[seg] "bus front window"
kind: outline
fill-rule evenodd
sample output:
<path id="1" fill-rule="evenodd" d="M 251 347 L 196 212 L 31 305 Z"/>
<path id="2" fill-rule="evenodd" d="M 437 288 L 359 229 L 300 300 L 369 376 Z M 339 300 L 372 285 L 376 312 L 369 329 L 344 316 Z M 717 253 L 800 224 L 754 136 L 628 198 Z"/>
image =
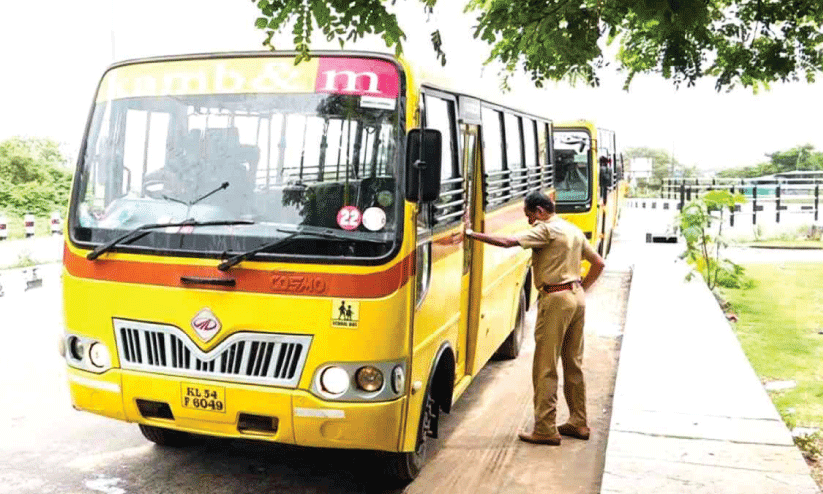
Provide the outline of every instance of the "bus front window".
<path id="1" fill-rule="evenodd" d="M 128 248 L 217 254 L 246 251 L 284 235 L 283 231 L 302 226 L 349 230 L 361 236 L 364 241 L 325 238 L 297 239 L 278 248 L 277 254 L 361 257 L 380 257 L 390 251 L 398 233 L 398 174 L 400 127 L 399 109 L 366 104 L 356 95 L 305 93 L 297 94 L 218 94 L 133 97 L 96 103 L 76 186 L 79 192 L 70 227 L 74 240 L 95 244 L 107 242 L 133 228 L 153 223 L 177 223 L 190 219 L 197 221 L 253 220 L 254 225 L 161 229 L 130 244 Z"/>
<path id="2" fill-rule="evenodd" d="M 555 128 L 554 140 L 555 152 L 555 177 L 556 197 L 558 202 L 583 202 L 589 200 L 590 196 L 591 158 L 591 140 L 588 132 L 575 130 L 563 130 Z"/>

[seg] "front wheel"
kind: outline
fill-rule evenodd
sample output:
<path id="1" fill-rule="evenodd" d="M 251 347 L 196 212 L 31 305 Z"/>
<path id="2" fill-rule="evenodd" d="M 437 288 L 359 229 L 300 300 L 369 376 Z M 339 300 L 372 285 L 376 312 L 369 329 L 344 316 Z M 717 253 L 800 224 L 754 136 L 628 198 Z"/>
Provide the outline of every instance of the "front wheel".
<path id="1" fill-rule="evenodd" d="M 525 329 L 526 297 L 525 290 L 521 288 L 515 323 L 514 327 L 507 338 L 496 352 L 494 356 L 501 359 L 514 359 L 518 357 L 524 337 Z"/>
<path id="2" fill-rule="evenodd" d="M 438 418 L 438 403 L 432 398 L 430 388 L 425 397 L 418 432 L 417 444 L 414 451 L 410 452 L 393 453 L 390 457 L 388 463 L 388 475 L 392 480 L 407 483 L 415 479 L 419 474 L 426 460 L 429 446 L 431 442 L 430 438 L 434 435 L 432 431 L 436 429 L 436 422 Z"/>

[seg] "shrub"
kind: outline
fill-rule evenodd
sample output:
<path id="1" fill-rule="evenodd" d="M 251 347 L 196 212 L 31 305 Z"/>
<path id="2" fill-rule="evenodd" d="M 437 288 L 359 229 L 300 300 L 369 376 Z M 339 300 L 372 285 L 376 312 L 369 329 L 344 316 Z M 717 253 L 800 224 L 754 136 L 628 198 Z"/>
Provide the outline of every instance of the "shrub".
<path id="1" fill-rule="evenodd" d="M 747 287 L 743 267 L 721 257 L 721 248 L 728 245 L 722 234 L 723 215 L 726 210 L 731 211 L 736 204 L 744 202 L 745 198 L 740 194 L 733 195 L 724 189 L 709 192 L 685 205 L 678 216 L 679 230 L 686 243 L 686 250 L 682 255 L 704 278 L 709 288 L 713 290 L 717 285 L 732 288 Z M 715 221 L 720 222 L 715 229 Z M 691 279 L 691 272 L 686 278 Z"/>

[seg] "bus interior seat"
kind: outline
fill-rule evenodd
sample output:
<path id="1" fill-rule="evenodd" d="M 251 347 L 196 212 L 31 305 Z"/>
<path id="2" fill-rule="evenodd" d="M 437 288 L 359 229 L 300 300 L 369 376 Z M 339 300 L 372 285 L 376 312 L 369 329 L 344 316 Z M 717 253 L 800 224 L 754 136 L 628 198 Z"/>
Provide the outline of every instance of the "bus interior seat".
<path id="1" fill-rule="evenodd" d="M 312 184 L 307 192 L 309 199 L 305 223 L 311 225 L 332 228 L 338 228 L 337 215 L 340 209 L 347 204 L 352 204 L 356 200 L 358 184 L 355 180 L 347 183 L 339 182 L 323 182 Z"/>
<path id="2" fill-rule="evenodd" d="M 235 126 L 226 128 L 218 128 L 206 129 L 204 138 L 205 158 L 205 165 L 202 170 L 210 186 L 216 187 L 225 182 L 229 183 L 229 193 L 214 198 L 216 201 L 229 208 L 238 212 L 251 206 L 254 183 L 254 178 L 259 158 L 259 147 L 252 145 L 244 145 L 240 143 L 239 132 Z"/>

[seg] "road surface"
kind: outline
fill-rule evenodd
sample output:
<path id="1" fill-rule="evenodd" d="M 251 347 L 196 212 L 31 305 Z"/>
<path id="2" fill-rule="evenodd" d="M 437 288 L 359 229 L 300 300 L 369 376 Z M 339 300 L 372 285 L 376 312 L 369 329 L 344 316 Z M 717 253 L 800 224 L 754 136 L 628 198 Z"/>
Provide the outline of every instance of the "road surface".
<path id="1" fill-rule="evenodd" d="M 0 326 L 6 350 L 0 360 L 0 395 L 4 404 L 0 409 L 0 494 L 85 493 L 127 494 L 138 493 L 253 493 L 480 492 L 523 493 L 531 492 L 598 493 L 603 466 L 622 329 L 630 277 L 628 265 L 619 262 L 609 267 L 588 297 L 587 312 L 585 367 L 588 390 L 588 411 L 593 432 L 589 442 L 565 438 L 561 447 L 533 446 L 516 440 L 517 429 L 531 426 L 531 363 L 533 340 L 530 332 L 519 359 L 489 363 L 441 423 L 441 436 L 418 480 L 400 489 L 379 479 L 379 457 L 373 453 L 314 449 L 238 440 L 211 439 L 187 449 L 166 449 L 147 442 L 135 426 L 71 409 L 64 362 L 58 355 L 57 341 L 63 330 L 59 263 L 39 268 L 44 286 L 26 291 L 21 272 L 4 271 L 5 296 L 0 297 Z M 561 393 L 559 418 L 562 422 L 568 415 Z M 534 309 L 527 314 L 529 331 L 533 328 Z M 614 249 L 620 251 L 619 239 Z"/>

